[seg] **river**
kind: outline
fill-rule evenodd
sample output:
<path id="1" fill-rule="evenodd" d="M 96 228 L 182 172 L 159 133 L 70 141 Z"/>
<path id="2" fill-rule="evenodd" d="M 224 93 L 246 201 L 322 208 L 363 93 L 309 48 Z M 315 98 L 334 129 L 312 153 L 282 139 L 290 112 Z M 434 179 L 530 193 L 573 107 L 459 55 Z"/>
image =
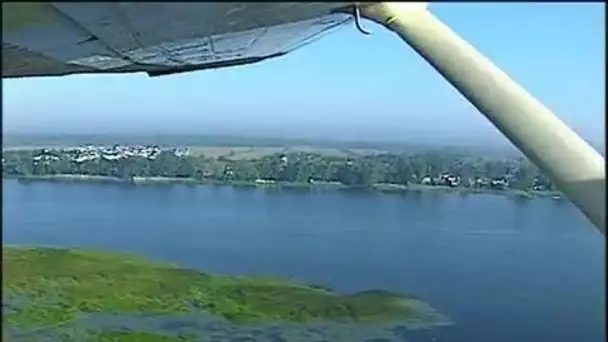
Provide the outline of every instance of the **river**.
<path id="1" fill-rule="evenodd" d="M 374 194 L 345 191 L 321 192 L 176 186 L 127 186 L 116 184 L 74 184 L 35 182 L 23 184 L 13 180 L 3 180 L 3 244 L 14 244 L 91 247 L 138 253 L 152 258 L 219 273 L 291 276 L 303 281 L 322 284 L 344 292 L 372 289 L 382 289 L 408 293 L 423 299 L 452 319 L 453 326 L 412 334 L 410 341 L 496 342 L 509 341 L 593 342 L 605 341 L 605 276 L 604 265 L 605 239 L 569 202 L 546 199 L 524 200 L 492 195 L 463 195 L 438 193 Z"/>

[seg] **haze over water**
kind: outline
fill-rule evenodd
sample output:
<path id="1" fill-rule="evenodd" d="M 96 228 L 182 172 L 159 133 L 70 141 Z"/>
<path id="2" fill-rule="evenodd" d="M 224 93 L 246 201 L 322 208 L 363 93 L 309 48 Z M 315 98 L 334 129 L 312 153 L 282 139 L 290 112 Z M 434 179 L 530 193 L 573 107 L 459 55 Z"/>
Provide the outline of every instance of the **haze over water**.
<path id="1" fill-rule="evenodd" d="M 455 326 L 407 335 L 410 341 L 541 341 L 602 341 L 605 334 L 604 254 L 605 240 L 572 205 L 565 201 L 542 200 L 518 201 L 502 196 L 437 194 L 376 195 L 353 192 L 335 192 L 317 193 L 217 187 L 129 187 L 114 185 L 33 183 L 22 184 L 12 180 L 3 180 L 3 235 L 5 244 L 25 244 L 90 247 L 139 253 L 152 258 L 219 273 L 291 276 L 303 281 L 323 284 L 345 292 L 374 289 L 404 292 L 419 297 L 450 317 Z"/>

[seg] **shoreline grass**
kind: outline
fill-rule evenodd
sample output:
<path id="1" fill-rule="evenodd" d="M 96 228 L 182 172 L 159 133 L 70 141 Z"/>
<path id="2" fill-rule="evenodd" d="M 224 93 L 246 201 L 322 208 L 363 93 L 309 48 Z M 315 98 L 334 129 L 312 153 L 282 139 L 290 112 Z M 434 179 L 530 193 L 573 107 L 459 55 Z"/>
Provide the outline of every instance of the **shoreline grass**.
<path id="1" fill-rule="evenodd" d="M 111 314 L 161 314 L 166 315 L 210 313 L 236 324 L 275 322 L 294 322 L 299 323 L 318 322 L 357 323 L 419 322 L 434 324 L 439 316 L 432 308 L 421 301 L 409 296 L 378 290 L 367 291 L 351 294 L 340 294 L 319 286 L 301 284 L 289 279 L 214 275 L 165 263 L 151 262 L 140 256 L 91 250 L 36 247 L 11 247 L 3 246 L 3 326 L 24 330 L 65 325 L 75 321 L 84 314 L 106 313 Z"/>

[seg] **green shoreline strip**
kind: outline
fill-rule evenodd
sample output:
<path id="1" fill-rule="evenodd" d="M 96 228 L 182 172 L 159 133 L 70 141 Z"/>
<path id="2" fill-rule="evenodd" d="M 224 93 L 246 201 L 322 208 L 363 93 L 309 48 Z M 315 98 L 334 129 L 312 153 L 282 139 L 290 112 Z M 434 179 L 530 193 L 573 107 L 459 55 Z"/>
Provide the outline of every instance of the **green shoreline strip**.
<path id="1" fill-rule="evenodd" d="M 25 331 L 46 326 L 57 326 L 73 322 L 83 313 L 138 314 L 172 314 L 206 312 L 220 316 L 236 324 L 274 322 L 319 322 L 364 323 L 415 322 L 434 324 L 440 315 L 417 299 L 384 291 L 369 291 L 346 295 L 342 295 L 318 286 L 304 285 L 286 279 L 213 275 L 168 264 L 150 262 L 143 258 L 126 254 L 74 249 L 8 247 L 3 246 L 3 309 L 9 309 L 3 315 L 3 326 Z"/>

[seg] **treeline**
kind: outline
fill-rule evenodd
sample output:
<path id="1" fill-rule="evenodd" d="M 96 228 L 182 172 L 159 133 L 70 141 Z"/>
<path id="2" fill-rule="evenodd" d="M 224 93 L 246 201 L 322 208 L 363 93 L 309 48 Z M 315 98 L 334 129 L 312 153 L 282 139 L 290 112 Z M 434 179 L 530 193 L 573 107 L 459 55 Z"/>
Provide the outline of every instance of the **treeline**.
<path id="1" fill-rule="evenodd" d="M 71 155 L 58 151 L 4 151 L 3 156 L 3 176 L 49 175 L 72 174 L 117 177 L 128 179 L 135 177 L 164 177 L 222 181 L 254 181 L 301 183 L 334 182 L 355 187 L 369 187 L 376 184 L 389 184 L 404 185 L 415 184 L 444 185 L 458 187 L 493 188 L 551 191 L 554 187 L 549 180 L 541 174 L 535 166 L 523 158 L 517 159 L 492 160 L 480 158 L 472 158 L 438 153 L 354 155 L 350 156 L 333 156 L 301 152 L 273 154 L 254 159 L 234 159 L 225 156 L 217 158 L 207 157 L 203 155 L 178 156 L 168 151 L 163 151 L 153 159 L 141 157 L 131 157 L 114 160 L 99 159 L 76 162 Z"/>

